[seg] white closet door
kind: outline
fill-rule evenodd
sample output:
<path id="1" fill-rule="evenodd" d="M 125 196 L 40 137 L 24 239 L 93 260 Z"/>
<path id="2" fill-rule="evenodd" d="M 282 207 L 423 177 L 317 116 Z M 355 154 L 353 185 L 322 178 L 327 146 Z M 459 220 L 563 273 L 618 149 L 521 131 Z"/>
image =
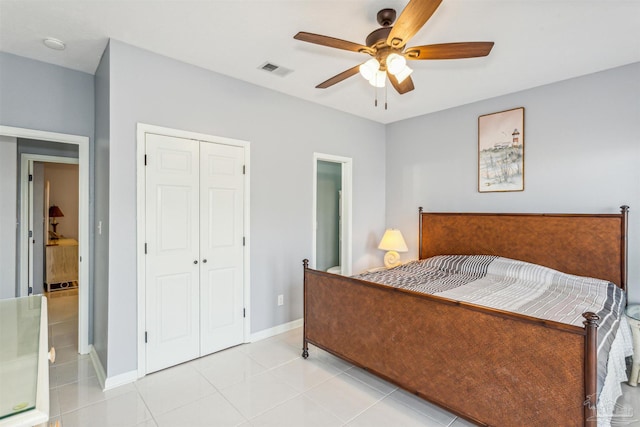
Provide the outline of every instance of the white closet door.
<path id="1" fill-rule="evenodd" d="M 146 170 L 146 241 L 147 245 L 146 266 L 146 288 L 147 374 L 200 356 L 199 275 L 199 142 L 186 139 L 158 135 L 146 134 L 147 165 Z"/>
<path id="2" fill-rule="evenodd" d="M 201 296 L 201 354 L 204 355 L 243 343 L 243 236 L 244 176 L 243 172 L 244 158 L 244 149 L 240 147 L 208 143 L 200 143 L 200 220 Z"/>

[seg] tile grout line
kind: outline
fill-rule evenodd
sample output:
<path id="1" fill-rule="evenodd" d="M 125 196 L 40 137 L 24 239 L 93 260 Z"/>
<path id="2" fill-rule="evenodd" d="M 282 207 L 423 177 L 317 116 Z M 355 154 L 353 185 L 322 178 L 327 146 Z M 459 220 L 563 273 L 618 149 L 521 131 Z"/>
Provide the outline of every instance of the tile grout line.
<path id="1" fill-rule="evenodd" d="M 245 416 L 240 411 L 233 403 L 228 400 L 226 396 L 222 393 L 222 389 L 220 389 L 214 384 L 206 377 L 202 373 L 199 369 L 194 366 L 195 371 L 201 376 L 215 389 L 217 394 L 218 394 L 244 419 L 244 422 L 249 422 L 249 418 Z M 214 395 L 212 393 L 211 395 L 205 396 L 197 400 L 198 401 L 202 400 L 207 397 Z M 243 423 L 237 424 L 239 425 Z M 199 359 L 194 359 L 197 360 Z"/>
<path id="2" fill-rule="evenodd" d="M 156 426 L 159 426 L 158 422 L 155 415 L 151 410 L 151 409 L 141 393 L 137 386 L 137 379 L 134 383 L 134 387 L 139 397 L 142 401 L 151 417 L 151 418 Z"/>

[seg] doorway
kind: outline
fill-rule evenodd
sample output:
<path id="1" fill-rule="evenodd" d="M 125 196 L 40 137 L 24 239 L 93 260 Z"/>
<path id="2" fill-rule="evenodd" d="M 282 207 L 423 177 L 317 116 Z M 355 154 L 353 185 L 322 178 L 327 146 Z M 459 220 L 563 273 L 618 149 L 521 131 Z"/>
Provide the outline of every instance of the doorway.
<path id="1" fill-rule="evenodd" d="M 313 236 L 312 267 L 319 270 L 326 271 L 336 274 L 351 275 L 352 264 L 351 257 L 352 238 L 351 209 L 352 202 L 351 193 L 352 159 L 344 157 L 314 153 L 313 206 Z"/>
<path id="2" fill-rule="evenodd" d="M 25 257 L 21 258 L 21 282 L 27 281 L 28 294 L 42 294 L 46 287 L 48 291 L 78 285 L 78 259 L 77 250 L 79 234 L 79 202 L 78 195 L 79 183 L 78 166 L 79 160 L 75 158 L 23 153 L 21 157 L 21 175 L 20 179 L 22 224 L 26 226 L 28 231 L 20 234 L 20 247 L 26 249 L 26 271 L 24 263 Z"/>
<path id="3" fill-rule="evenodd" d="M 78 195 L 79 205 L 78 228 L 78 259 L 79 263 L 78 280 L 78 351 L 81 355 L 90 353 L 89 336 L 89 300 L 90 288 L 89 275 L 90 267 L 89 244 L 89 171 L 90 167 L 89 156 L 89 137 L 28 129 L 0 125 L 0 136 L 16 141 L 20 138 L 69 144 L 78 146 L 78 164 L 79 184 Z M 22 245 L 17 256 L 19 270 L 24 273 L 20 275 L 21 278 L 16 296 L 26 296 L 29 292 L 28 281 L 21 279 L 28 277 L 28 245 Z M 23 216 L 20 221 L 21 225 L 19 230 L 20 236 L 28 235 L 28 219 Z M 26 192 L 27 188 L 23 187 L 20 192 Z M 20 197 L 28 197 L 21 194 Z"/>

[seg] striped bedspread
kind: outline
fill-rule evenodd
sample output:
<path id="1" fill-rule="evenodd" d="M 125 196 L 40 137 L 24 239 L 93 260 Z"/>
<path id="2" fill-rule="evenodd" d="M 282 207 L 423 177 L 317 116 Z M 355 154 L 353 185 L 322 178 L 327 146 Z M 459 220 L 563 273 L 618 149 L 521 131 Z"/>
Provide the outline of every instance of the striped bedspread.
<path id="1" fill-rule="evenodd" d="M 450 299 L 508 311 L 539 318 L 583 327 L 583 312 L 594 312 L 600 317 L 598 331 L 598 387 L 599 397 L 604 387 L 610 353 L 619 330 L 624 334 L 620 350 L 616 345 L 616 353 L 622 353 L 622 360 L 615 363 L 624 365 L 624 358 L 629 351 L 628 346 L 630 339 L 628 328 L 623 313 L 626 302 L 624 292 L 614 284 L 601 280 L 570 275 L 552 269 L 529 263 L 493 256 L 476 255 L 472 256 L 451 256 L 434 257 L 409 263 L 392 269 L 353 276 L 359 279 L 414 291 L 442 296 Z"/>

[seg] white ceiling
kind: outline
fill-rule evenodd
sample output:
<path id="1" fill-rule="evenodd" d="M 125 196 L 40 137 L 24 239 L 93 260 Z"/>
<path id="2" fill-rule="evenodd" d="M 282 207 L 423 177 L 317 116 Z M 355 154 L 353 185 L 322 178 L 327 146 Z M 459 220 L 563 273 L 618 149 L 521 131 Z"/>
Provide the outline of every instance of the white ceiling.
<path id="1" fill-rule="evenodd" d="M 286 1 L 256 0 L 219 1 L 215 0 L 68 0 L 0 0 L 0 50 L 93 74 L 109 37 L 117 40 L 261 86 L 383 123 L 387 123 L 622 65 L 640 61 L 640 0 L 446 0 L 407 46 L 460 41 L 495 41 L 494 51 L 486 58 L 439 61 L 411 61 L 415 90 L 400 96 L 389 86 L 388 110 L 384 110 L 384 90 L 380 90 L 378 108 L 374 107 L 374 89 L 358 74 L 328 89 L 314 89 L 317 84 L 369 58 L 365 55 L 306 43 L 292 39 L 298 31 L 317 33 L 364 44 L 365 37 L 378 26 L 375 15 L 379 9 L 391 7 L 400 12 L 408 2 L 404 0 L 290 0 Z M 266 60 L 295 71 L 285 77 L 276 76 L 258 69 Z M 68 44 L 65 51 L 47 49 L 41 41 L 46 37 L 58 38 Z"/>

